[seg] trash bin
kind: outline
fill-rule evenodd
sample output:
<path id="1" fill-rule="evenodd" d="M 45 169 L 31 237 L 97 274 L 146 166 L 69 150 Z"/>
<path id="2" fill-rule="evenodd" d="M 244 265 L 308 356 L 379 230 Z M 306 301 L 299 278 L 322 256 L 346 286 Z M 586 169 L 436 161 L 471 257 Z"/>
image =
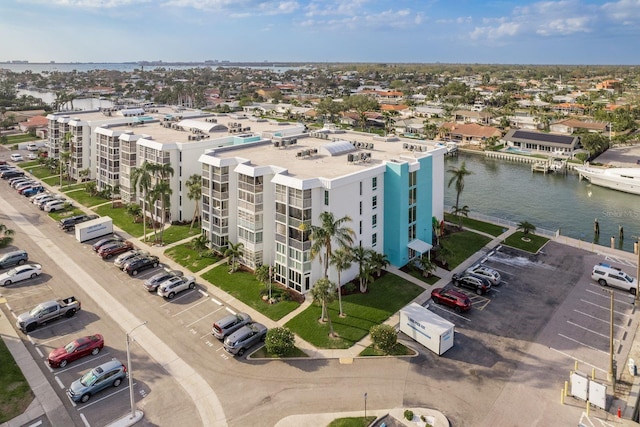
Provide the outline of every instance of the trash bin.
<path id="1" fill-rule="evenodd" d="M 634 360 L 633 359 L 629 359 L 628 364 L 629 373 L 633 376 L 637 376 L 637 367 Z"/>

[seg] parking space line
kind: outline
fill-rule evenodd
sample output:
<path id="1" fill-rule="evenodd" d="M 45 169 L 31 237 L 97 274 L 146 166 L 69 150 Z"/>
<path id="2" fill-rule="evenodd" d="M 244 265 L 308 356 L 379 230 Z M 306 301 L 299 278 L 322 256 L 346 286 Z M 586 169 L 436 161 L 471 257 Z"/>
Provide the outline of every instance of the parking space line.
<path id="1" fill-rule="evenodd" d="M 550 347 L 548 347 L 549 349 L 558 353 L 570 359 L 577 361 L 581 364 L 583 364 L 605 373 L 609 372 L 608 371 L 604 369 L 598 367 L 583 360 L 574 357 L 560 350 Z"/>
<path id="2" fill-rule="evenodd" d="M 592 333 L 602 337 L 605 338 L 609 339 L 609 335 L 607 334 L 603 334 L 590 329 L 576 323 L 568 320 L 567 323 L 576 327 Z M 619 340 L 615 340 L 613 341 L 617 341 Z"/>
<path id="3" fill-rule="evenodd" d="M 211 300 L 218 305 L 221 306 L 223 305 L 223 303 L 219 301 L 212 297 Z"/>
<path id="4" fill-rule="evenodd" d="M 33 339 L 30 335 L 27 335 L 27 338 L 30 343 L 35 346 L 36 344 Z"/>
<path id="5" fill-rule="evenodd" d="M 230 313 L 234 315 L 238 314 L 235 311 L 228 307 L 225 307 L 226 310 Z"/>
<path id="6" fill-rule="evenodd" d="M 52 341 L 58 340 L 70 334 L 65 334 L 63 335 L 59 335 L 50 339 L 43 341 L 41 341 L 37 344 L 41 345 L 46 344 Z"/>
<path id="7" fill-rule="evenodd" d="M 604 351 L 589 345 L 581 342 L 577 340 L 560 333 L 558 335 L 568 340 L 576 343 L 583 346 L 602 353 L 605 354 L 609 354 L 609 352 L 608 351 Z"/>
<path id="8" fill-rule="evenodd" d="M 198 322 L 202 320 L 207 317 L 216 313 L 223 308 L 221 307 L 213 311 L 206 315 L 201 317 L 193 322 L 187 325 L 185 325 L 185 327 L 189 327 Z"/>
<path id="9" fill-rule="evenodd" d="M 175 317 L 185 312 L 194 308 L 203 303 L 205 303 L 209 301 L 208 299 L 204 299 L 204 300 L 192 305 L 185 309 L 173 315 L 172 317 Z"/>
<path id="10" fill-rule="evenodd" d="M 55 372 L 54 371 L 53 368 L 50 367 L 48 361 L 46 359 L 42 362 L 44 362 L 44 364 L 51 373 Z"/>
<path id="11" fill-rule="evenodd" d="M 63 373 L 70 370 L 89 363 L 95 363 L 96 360 L 109 355 L 111 353 L 107 352 L 105 353 L 101 352 L 96 356 L 90 359 L 83 362 L 77 363 L 76 362 L 73 366 L 57 370 L 58 374 Z"/>
<path id="12" fill-rule="evenodd" d="M 609 324 L 610 322 L 611 321 L 607 318 L 608 319 L 602 319 L 592 315 L 578 310 L 574 310 L 574 312 L 576 312 L 580 314 L 595 320 L 597 320 L 603 323 Z M 620 328 L 623 327 L 614 323 L 614 327 Z"/>
<path id="13" fill-rule="evenodd" d="M 204 291 L 200 289 L 197 289 L 198 292 L 202 294 L 200 295 L 204 295 L 203 296 L 208 298 L 209 296 L 209 294 Z"/>
<path id="14" fill-rule="evenodd" d="M 609 305 L 605 306 L 602 306 L 592 302 L 583 299 L 579 300 L 587 304 L 589 304 L 602 309 L 605 310 L 610 311 L 610 307 Z M 629 314 L 622 312 L 618 311 L 614 309 L 614 313 L 623 316 L 629 317 Z"/>
<path id="15" fill-rule="evenodd" d="M 434 303 L 434 304 L 428 306 L 431 307 L 435 307 L 439 309 L 452 315 L 456 316 L 465 320 L 469 322 L 471 322 L 471 320 L 463 316 L 449 310 Z"/>
<path id="16" fill-rule="evenodd" d="M 83 422 L 86 427 L 91 427 L 88 421 L 84 415 L 85 414 L 80 413 L 80 418 L 81 418 Z"/>
<path id="17" fill-rule="evenodd" d="M 35 346 L 36 351 L 42 359 L 44 356 L 39 347 L 37 346 Z"/>
<path id="18" fill-rule="evenodd" d="M 37 331 L 41 331 L 51 327 L 52 326 L 60 325 L 68 322 L 72 320 L 72 318 L 67 318 L 63 320 L 52 321 L 52 323 L 48 325 L 41 326 L 36 329 Z M 27 335 L 29 338 L 31 341 L 31 336 L 29 335 Z M 31 342 L 35 345 L 35 343 Z"/>
<path id="19" fill-rule="evenodd" d="M 65 387 L 64 385 L 57 375 L 55 375 L 54 378 L 55 380 L 58 384 L 61 389 L 64 389 Z"/>
<path id="20" fill-rule="evenodd" d="M 178 301 L 194 292 L 192 291 L 194 290 L 187 290 L 182 292 L 181 292 L 179 297 L 171 299 L 162 298 L 166 300 L 166 302 L 160 306 L 160 308 L 173 303 L 176 301 Z"/>
<path id="21" fill-rule="evenodd" d="M 124 386 L 126 387 L 121 388 L 118 390 L 99 399 L 91 401 L 91 403 L 86 404 L 78 409 L 78 412 L 79 411 L 104 400 L 124 391 L 129 389 L 128 385 Z M 134 381 L 133 385 L 135 388 L 136 383 Z"/>
<path id="22" fill-rule="evenodd" d="M 37 427 L 41 425 L 42 425 L 42 420 L 41 420 L 37 421 L 37 422 L 30 425 L 27 427 Z"/>
<path id="23" fill-rule="evenodd" d="M 606 293 L 602 291 L 607 291 L 611 288 L 602 287 L 596 284 L 591 285 L 601 290 L 601 292 L 597 292 L 586 288 L 586 292 L 591 293 L 589 294 L 597 295 L 602 298 L 606 298 L 609 302 L 610 296 Z M 618 292 L 614 292 L 614 296 L 627 295 L 631 301 L 627 301 L 623 298 L 618 298 L 620 299 L 614 298 L 616 303 L 622 303 L 626 305 L 634 306 L 634 302 L 635 296 L 629 293 L 622 294 Z"/>

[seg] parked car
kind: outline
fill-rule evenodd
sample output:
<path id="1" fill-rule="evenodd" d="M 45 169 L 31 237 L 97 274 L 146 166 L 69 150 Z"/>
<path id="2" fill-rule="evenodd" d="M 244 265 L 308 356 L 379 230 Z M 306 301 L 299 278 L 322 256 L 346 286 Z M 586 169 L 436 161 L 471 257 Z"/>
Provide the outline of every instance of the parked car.
<path id="1" fill-rule="evenodd" d="M 15 250 L 5 254 L 0 257 L 0 268 L 8 268 L 17 265 L 21 265 L 25 264 L 28 260 L 28 253 L 24 250 Z"/>
<path id="2" fill-rule="evenodd" d="M 30 197 L 38 194 L 46 190 L 45 189 L 42 185 L 37 185 L 27 189 L 26 189 L 22 191 L 22 195 L 26 197 Z"/>
<path id="3" fill-rule="evenodd" d="M 472 306 L 471 300 L 464 293 L 451 289 L 437 288 L 432 290 L 431 297 L 435 304 L 441 304 L 453 308 L 457 312 L 462 312 L 469 311 Z"/>
<path id="4" fill-rule="evenodd" d="M 266 339 L 267 327 L 259 323 L 253 322 L 240 328 L 225 338 L 224 341 L 223 346 L 226 351 L 234 355 L 242 356 L 245 352 L 248 349 L 259 342 L 262 342 Z"/>
<path id="5" fill-rule="evenodd" d="M 53 368 L 64 368 L 68 363 L 79 359 L 89 355 L 97 355 L 104 346 L 104 340 L 102 334 L 95 334 L 78 338 L 64 346 L 53 350 L 49 354 L 47 360 L 48 364 Z"/>
<path id="6" fill-rule="evenodd" d="M 196 284 L 195 281 L 195 277 L 191 276 L 185 276 L 183 277 L 174 277 L 167 280 L 160 285 L 157 290 L 158 295 L 168 299 L 173 299 L 175 295 L 188 289 L 194 289 Z"/>
<path id="7" fill-rule="evenodd" d="M 135 258 L 129 262 L 126 263 L 123 269 L 127 273 L 132 276 L 136 276 L 139 272 L 151 268 L 156 268 L 159 264 L 159 260 L 157 256 L 150 255 L 146 255 Z"/>
<path id="8" fill-rule="evenodd" d="M 69 231 L 74 229 L 77 224 L 98 218 L 98 215 L 90 215 L 82 214 L 74 216 L 66 218 L 59 221 L 59 227 L 64 231 Z"/>
<path id="9" fill-rule="evenodd" d="M 591 277 L 592 279 L 597 281 L 602 286 L 608 286 L 613 287 L 627 291 L 634 295 L 636 294 L 638 284 L 637 279 L 629 275 L 620 269 L 605 263 L 599 263 L 593 267 Z"/>
<path id="10" fill-rule="evenodd" d="M 9 180 L 8 179 L 16 177 L 22 177 L 26 174 L 22 171 L 17 169 L 11 169 L 0 172 L 0 178 Z"/>
<path id="11" fill-rule="evenodd" d="M 43 210 L 48 213 L 63 210 L 67 207 L 67 202 L 62 200 L 54 200 L 56 201 L 51 201 L 46 204 L 45 205 Z"/>
<path id="12" fill-rule="evenodd" d="M 119 360 L 114 358 L 110 361 L 103 364 L 91 370 L 85 374 L 79 379 L 73 382 L 67 390 L 67 394 L 72 401 L 86 403 L 92 395 L 110 386 L 118 387 L 126 377 L 127 368 Z"/>
<path id="13" fill-rule="evenodd" d="M 20 176 L 18 177 L 10 178 L 8 181 L 9 186 L 12 188 L 14 188 L 18 185 L 25 182 L 29 182 L 31 181 L 30 178 L 28 178 L 24 176 Z"/>
<path id="14" fill-rule="evenodd" d="M 21 179 L 14 181 L 10 182 L 10 185 L 13 189 L 18 190 L 25 187 L 37 183 L 33 180 L 29 179 Z"/>
<path id="15" fill-rule="evenodd" d="M 214 323 L 212 329 L 212 334 L 217 338 L 221 340 L 238 329 L 253 321 L 250 316 L 251 315 L 244 313 L 238 313 L 236 314 L 231 314 L 222 318 Z"/>
<path id="16" fill-rule="evenodd" d="M 37 144 L 33 143 L 29 143 L 26 145 L 26 149 L 29 151 L 37 151 L 38 149 L 38 148 Z"/>
<path id="17" fill-rule="evenodd" d="M 453 274 L 452 278 L 454 285 L 460 287 L 465 287 L 474 290 L 478 295 L 482 295 L 488 292 L 491 288 L 491 284 L 488 279 L 468 273 L 464 273 L 461 275 Z"/>
<path id="18" fill-rule="evenodd" d="M 183 276 L 182 271 L 176 270 L 165 269 L 148 279 L 143 282 L 143 286 L 150 292 L 157 292 L 159 286 L 164 282 L 172 278 L 179 278 Z"/>
<path id="19" fill-rule="evenodd" d="M 109 259 L 116 255 L 126 252 L 133 248 L 133 243 L 126 241 L 117 241 L 101 246 L 98 251 L 98 255 L 104 259 Z"/>
<path id="20" fill-rule="evenodd" d="M 48 197 L 44 197 L 37 202 L 36 204 L 42 211 L 44 208 L 45 204 L 51 201 L 56 200 L 65 200 L 62 196 L 50 194 Z"/>
<path id="21" fill-rule="evenodd" d="M 147 251 L 136 249 L 124 253 L 118 256 L 114 261 L 115 266 L 121 269 L 123 268 L 125 263 L 130 260 L 136 257 L 144 255 L 150 255 Z"/>
<path id="22" fill-rule="evenodd" d="M 36 204 L 41 200 L 46 197 L 52 197 L 51 193 L 45 193 L 41 194 L 38 194 L 30 197 L 30 201 L 34 204 Z"/>
<path id="23" fill-rule="evenodd" d="M 24 265 L 19 265 L 10 270 L 9 270 L 4 273 L 0 274 L 0 286 L 7 286 L 20 281 L 36 277 L 40 275 L 42 271 L 40 264 L 22 264 Z"/>
<path id="24" fill-rule="evenodd" d="M 22 161 L 24 160 L 22 154 L 18 153 L 14 153 L 12 154 L 11 154 L 10 158 L 13 162 L 17 162 Z"/>
<path id="25" fill-rule="evenodd" d="M 499 272 L 494 269 L 484 266 L 480 264 L 476 264 L 466 270 L 466 272 L 479 276 L 487 278 L 493 286 L 499 285 L 501 281 L 501 276 Z"/>
<path id="26" fill-rule="evenodd" d="M 27 159 L 30 160 L 37 160 L 38 158 L 38 154 L 33 152 L 27 154 Z"/>
<path id="27" fill-rule="evenodd" d="M 118 241 L 122 241 L 122 237 L 121 239 L 118 235 L 112 235 L 107 237 L 106 237 L 99 240 L 92 245 L 92 248 L 94 252 L 98 252 L 101 247 L 107 244 L 112 243 Z"/>

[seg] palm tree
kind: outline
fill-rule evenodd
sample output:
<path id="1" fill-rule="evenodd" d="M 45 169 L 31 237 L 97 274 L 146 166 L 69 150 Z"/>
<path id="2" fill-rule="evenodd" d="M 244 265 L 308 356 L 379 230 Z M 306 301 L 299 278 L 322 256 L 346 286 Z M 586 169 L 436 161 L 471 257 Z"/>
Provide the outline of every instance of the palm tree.
<path id="1" fill-rule="evenodd" d="M 314 303 L 320 304 L 322 308 L 321 311 L 321 317 L 320 321 L 324 322 L 326 317 L 328 324 L 329 322 L 330 336 L 333 337 L 334 333 L 330 317 L 328 311 L 328 305 L 335 300 L 335 288 L 333 283 L 328 278 L 322 278 L 316 282 L 311 291 Z"/>
<path id="2" fill-rule="evenodd" d="M 353 261 L 358 264 L 359 268 L 359 278 L 360 290 L 363 294 L 367 291 L 367 287 L 369 282 L 371 278 L 371 255 L 375 252 L 370 249 L 366 249 L 361 246 L 357 246 L 351 250 L 352 258 Z"/>
<path id="3" fill-rule="evenodd" d="M 348 215 L 336 220 L 332 212 L 321 212 L 319 217 L 321 224 L 320 226 L 311 225 L 311 232 L 310 237 L 312 244 L 310 252 L 313 260 L 318 256 L 321 263 L 324 263 L 324 278 L 328 279 L 328 269 L 332 254 L 332 242 L 335 241 L 339 247 L 349 247 L 353 242 L 354 231 L 350 228 L 343 225 L 352 220 Z M 324 248 L 324 257 L 320 254 Z"/>
<path id="4" fill-rule="evenodd" d="M 433 272 L 436 268 L 436 266 L 432 261 L 429 255 L 427 254 L 422 254 L 422 256 L 418 259 L 418 263 L 421 268 L 423 272 L 423 276 L 426 277 L 430 277 Z"/>
<path id="5" fill-rule="evenodd" d="M 264 264 L 258 267 L 255 271 L 256 280 L 261 283 L 264 284 L 267 289 L 268 295 L 268 302 L 271 303 L 271 266 Z"/>
<path id="6" fill-rule="evenodd" d="M 192 229 L 195 221 L 198 216 L 202 193 L 202 182 L 201 175 L 194 174 L 189 177 L 189 179 L 184 183 L 188 190 L 187 196 L 191 200 L 196 200 L 194 213 L 190 228 L 190 232 Z"/>
<path id="7" fill-rule="evenodd" d="M 146 161 L 138 168 L 134 168 L 131 174 L 131 180 L 134 184 L 135 190 L 141 189 L 143 193 L 143 203 L 142 207 L 143 213 L 143 238 L 146 242 L 146 223 L 147 199 L 149 191 L 151 187 L 152 175 L 151 164 Z"/>
<path id="8" fill-rule="evenodd" d="M 236 244 L 229 242 L 228 246 L 223 255 L 225 257 L 230 257 L 229 264 L 231 265 L 230 272 L 235 272 L 238 268 L 238 263 L 236 262 L 236 258 L 240 257 L 242 254 L 243 243 L 240 242 Z"/>
<path id="9" fill-rule="evenodd" d="M 66 132 L 63 137 L 59 152 L 59 158 L 60 180 L 60 188 L 62 188 L 63 176 L 63 165 L 69 160 L 70 156 L 69 148 L 73 135 L 71 132 Z"/>
<path id="10" fill-rule="evenodd" d="M 372 271 L 377 275 L 378 279 L 381 275 L 382 270 L 386 268 L 390 263 L 386 254 L 381 253 L 373 251 L 370 256 L 370 260 Z"/>
<path id="11" fill-rule="evenodd" d="M 456 206 L 453 207 L 453 213 L 458 219 L 458 227 L 461 231 L 463 227 L 462 221 L 464 219 L 461 217 L 468 217 L 469 211 L 469 206 L 465 205 L 459 208 Z"/>
<path id="12" fill-rule="evenodd" d="M 453 174 L 448 183 L 448 187 L 451 187 L 452 184 L 455 183 L 456 195 L 456 203 L 454 209 L 457 210 L 459 206 L 459 199 L 461 194 L 464 189 L 464 177 L 473 174 L 473 172 L 466 169 L 466 163 L 467 162 L 463 161 L 459 169 L 454 167 L 449 168 L 447 172 Z"/>
<path id="13" fill-rule="evenodd" d="M 166 222 L 166 211 L 170 209 L 171 201 L 170 197 L 173 192 L 168 181 L 162 180 L 157 182 L 152 191 L 152 196 L 154 200 L 154 207 L 156 200 L 160 202 L 161 227 L 160 232 L 160 236 L 159 241 L 162 242 L 163 238 L 163 234 Z M 154 233 L 155 231 L 155 220 L 154 222 Z"/>
<path id="14" fill-rule="evenodd" d="M 517 230 L 522 230 L 522 231 L 525 236 L 529 234 L 531 231 L 532 235 L 536 230 L 536 226 L 526 221 L 523 221 L 517 224 Z"/>
<path id="15" fill-rule="evenodd" d="M 202 254 L 208 250 L 208 245 L 209 241 L 205 235 L 204 234 L 200 234 L 200 235 L 191 240 L 191 246 L 198 254 L 201 259 L 202 255 Z"/>
<path id="16" fill-rule="evenodd" d="M 336 268 L 338 280 L 337 285 L 339 305 L 339 317 L 344 317 L 345 316 L 343 312 L 341 296 L 341 272 L 346 270 L 350 268 L 352 264 L 352 256 L 349 248 L 343 247 L 344 248 L 339 248 L 332 254 L 330 263 Z"/>
<path id="17" fill-rule="evenodd" d="M 0 248 L 4 248 L 11 244 L 13 242 L 13 238 L 14 232 L 13 230 L 7 228 L 4 224 L 0 224 Z"/>
<path id="18" fill-rule="evenodd" d="M 126 211 L 128 215 L 130 215 L 133 219 L 135 224 L 136 221 L 137 223 L 137 219 L 142 217 L 142 208 L 136 203 L 129 203 L 126 207 Z"/>

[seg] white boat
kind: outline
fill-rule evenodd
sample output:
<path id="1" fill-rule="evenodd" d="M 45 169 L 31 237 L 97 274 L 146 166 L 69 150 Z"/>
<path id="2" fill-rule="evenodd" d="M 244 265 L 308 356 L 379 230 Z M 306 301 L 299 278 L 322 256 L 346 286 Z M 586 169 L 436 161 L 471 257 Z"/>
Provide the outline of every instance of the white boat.
<path id="1" fill-rule="evenodd" d="M 587 166 L 577 167 L 574 169 L 579 173 L 580 177 L 589 180 L 592 184 L 628 193 L 640 195 L 640 168 L 594 168 Z"/>

